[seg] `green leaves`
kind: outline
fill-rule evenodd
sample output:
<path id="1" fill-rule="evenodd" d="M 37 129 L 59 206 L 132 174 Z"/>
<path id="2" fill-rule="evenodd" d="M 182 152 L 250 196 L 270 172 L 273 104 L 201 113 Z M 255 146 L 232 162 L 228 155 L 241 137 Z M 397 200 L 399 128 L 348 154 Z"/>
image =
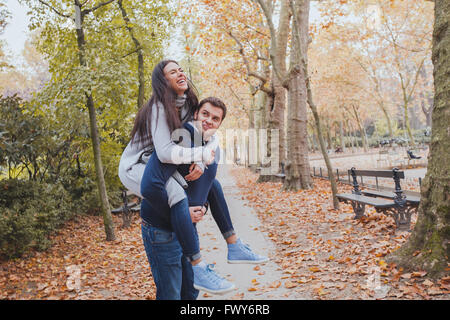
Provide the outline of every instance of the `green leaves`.
<path id="1" fill-rule="evenodd" d="M 138 86 L 138 62 L 135 46 L 116 0 L 83 16 L 84 48 L 85 67 L 80 63 L 80 59 L 74 20 L 75 7 L 72 0 L 47 0 L 46 5 L 36 0 L 23 0 L 30 8 L 32 27 L 40 30 L 37 48 L 44 56 L 48 62 L 51 79 L 32 101 L 34 112 L 45 118 L 48 126 L 58 132 L 58 139 L 65 140 L 69 138 L 75 146 L 82 165 L 87 173 L 94 176 L 93 163 L 87 112 L 85 105 L 87 95 L 92 95 L 94 101 L 102 149 L 102 159 L 105 165 L 107 188 L 118 188 L 120 184 L 116 173 L 120 155 L 128 140 L 137 106 Z M 140 2 L 135 0 L 123 0 L 122 4 L 128 14 L 128 25 L 133 28 L 134 36 L 139 40 L 144 57 L 145 79 L 149 81 L 153 67 L 163 56 L 163 43 L 169 38 L 172 21 L 172 9 L 168 5 L 169 1 Z M 80 10 L 86 12 L 95 7 L 98 3 L 84 2 Z M 146 81 L 145 95 L 147 99 L 150 95 L 150 82 Z"/>

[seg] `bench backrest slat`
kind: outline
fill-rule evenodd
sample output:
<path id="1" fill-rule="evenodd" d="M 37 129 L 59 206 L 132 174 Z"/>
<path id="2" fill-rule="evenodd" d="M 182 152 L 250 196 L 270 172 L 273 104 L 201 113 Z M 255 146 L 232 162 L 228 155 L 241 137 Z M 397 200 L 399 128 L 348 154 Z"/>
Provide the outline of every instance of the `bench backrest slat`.
<path id="1" fill-rule="evenodd" d="M 356 177 L 357 176 L 365 176 L 376 177 L 389 178 L 393 178 L 393 171 L 391 170 L 355 170 Z M 398 171 L 398 176 L 401 180 L 405 178 L 404 172 L 402 171 Z M 351 170 L 348 170 L 349 175 L 351 175 Z"/>

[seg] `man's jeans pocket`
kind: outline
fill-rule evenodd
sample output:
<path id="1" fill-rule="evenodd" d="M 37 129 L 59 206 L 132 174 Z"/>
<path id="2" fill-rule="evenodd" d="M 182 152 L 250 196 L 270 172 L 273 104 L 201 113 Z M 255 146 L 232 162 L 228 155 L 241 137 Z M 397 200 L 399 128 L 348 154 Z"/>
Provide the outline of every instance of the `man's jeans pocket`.
<path id="1" fill-rule="evenodd" d="M 142 235 L 144 239 L 144 243 L 146 241 L 150 244 L 154 245 L 163 244 L 167 244 L 171 242 L 175 239 L 175 234 L 172 232 L 157 228 L 154 227 L 145 222 L 145 224 L 143 221 L 142 226 Z"/>
<path id="2" fill-rule="evenodd" d="M 174 234 L 175 233 L 155 228 L 151 228 L 150 233 L 151 242 L 156 245 L 157 244 L 166 244 L 174 240 Z"/>

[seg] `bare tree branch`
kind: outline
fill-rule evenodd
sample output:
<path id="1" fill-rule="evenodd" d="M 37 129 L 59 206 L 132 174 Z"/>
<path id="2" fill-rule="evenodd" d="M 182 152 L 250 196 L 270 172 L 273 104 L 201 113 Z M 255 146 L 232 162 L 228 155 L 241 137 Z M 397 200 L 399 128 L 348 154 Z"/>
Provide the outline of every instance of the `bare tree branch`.
<path id="1" fill-rule="evenodd" d="M 258 73 L 251 70 L 249 62 L 244 52 L 244 48 L 242 44 L 237 37 L 235 37 L 231 31 L 227 33 L 235 40 L 235 41 L 239 47 L 239 52 L 241 55 L 243 59 L 244 63 L 246 67 L 248 76 L 251 76 L 261 81 L 263 87 L 263 85 L 268 81 L 267 77 L 264 76 L 259 74 Z"/>
<path id="2" fill-rule="evenodd" d="M 67 14 L 65 14 L 61 12 L 57 9 L 52 6 L 45 1 L 41 0 L 38 0 L 40 3 L 46 6 L 52 10 L 53 11 L 60 16 L 67 18 L 71 18 L 73 19 L 71 15 Z"/>
<path id="3" fill-rule="evenodd" d="M 272 10 L 271 1 L 267 2 L 264 0 L 252 0 L 259 4 L 266 18 L 269 27 L 271 38 L 270 52 L 269 52 L 272 63 L 273 68 L 272 69 L 278 79 L 283 85 L 286 88 L 288 88 L 287 83 L 289 82 L 286 80 L 287 76 L 281 73 L 281 70 L 278 70 L 277 65 L 278 67 L 276 54 L 277 48 L 277 33 L 273 23 L 272 14 Z"/>
<path id="4" fill-rule="evenodd" d="M 83 14 L 88 14 L 102 7 L 111 3 L 116 0 L 109 0 L 98 4 L 92 8 L 83 10 Z"/>

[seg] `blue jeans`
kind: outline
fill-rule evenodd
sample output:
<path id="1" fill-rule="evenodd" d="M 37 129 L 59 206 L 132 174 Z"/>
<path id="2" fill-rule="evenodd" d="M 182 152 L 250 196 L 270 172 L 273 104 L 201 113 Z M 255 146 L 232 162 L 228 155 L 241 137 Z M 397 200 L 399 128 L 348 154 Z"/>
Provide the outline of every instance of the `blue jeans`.
<path id="1" fill-rule="evenodd" d="M 156 296 L 156 300 L 196 300 L 200 292 L 193 287 L 194 280 L 194 276 L 191 264 L 183 254 L 181 247 L 176 237 L 175 233 L 160 229 L 143 222 L 141 226 L 142 236 L 148 260 L 150 264 L 155 284 L 157 289 Z"/>
<path id="2" fill-rule="evenodd" d="M 226 201 L 223 192 L 221 185 L 217 179 L 214 179 L 208 195 L 207 199 L 210 205 L 211 214 L 224 238 L 226 239 L 235 233 Z"/>

